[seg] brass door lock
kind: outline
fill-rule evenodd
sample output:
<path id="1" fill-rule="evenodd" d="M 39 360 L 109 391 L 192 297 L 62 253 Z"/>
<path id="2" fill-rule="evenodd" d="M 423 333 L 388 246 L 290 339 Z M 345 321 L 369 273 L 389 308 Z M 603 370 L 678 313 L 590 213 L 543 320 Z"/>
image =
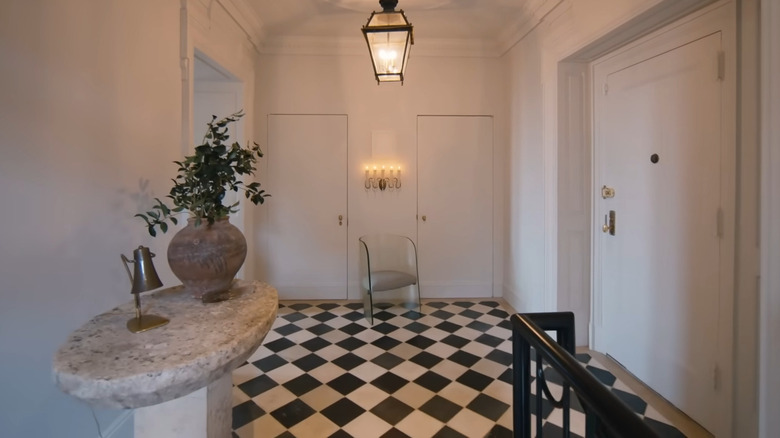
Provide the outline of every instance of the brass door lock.
<path id="1" fill-rule="evenodd" d="M 615 235 L 615 230 L 616 214 L 614 210 L 610 210 L 608 215 L 605 215 L 604 225 L 602 226 L 602 230 L 604 233 L 608 233 L 613 236 Z"/>

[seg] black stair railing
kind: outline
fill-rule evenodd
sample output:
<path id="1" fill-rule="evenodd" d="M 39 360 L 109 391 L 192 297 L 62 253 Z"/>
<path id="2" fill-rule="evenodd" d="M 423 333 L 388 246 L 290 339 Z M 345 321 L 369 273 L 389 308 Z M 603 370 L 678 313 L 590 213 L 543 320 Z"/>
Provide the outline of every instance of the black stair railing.
<path id="1" fill-rule="evenodd" d="M 511 316 L 513 332 L 513 415 L 514 437 L 531 438 L 531 347 L 535 349 L 536 375 L 536 429 L 538 437 L 542 437 L 542 393 L 554 407 L 563 409 L 564 438 L 570 438 L 570 425 L 569 416 L 571 387 L 580 401 L 586 416 L 585 438 L 658 438 L 657 434 L 634 412 L 603 385 L 574 358 L 575 340 L 574 317 L 573 312 L 515 314 Z M 549 389 L 544 374 L 543 361 L 549 364 L 563 379 L 563 392 L 560 400 L 556 400 Z M 545 331 L 556 331 L 557 344 L 549 335 Z"/>

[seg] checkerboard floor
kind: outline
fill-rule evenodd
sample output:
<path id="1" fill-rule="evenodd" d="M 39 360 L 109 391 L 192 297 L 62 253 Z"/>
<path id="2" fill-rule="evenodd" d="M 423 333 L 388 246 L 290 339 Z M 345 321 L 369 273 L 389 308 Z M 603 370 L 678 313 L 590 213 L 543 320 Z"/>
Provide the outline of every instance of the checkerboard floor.
<path id="1" fill-rule="evenodd" d="M 511 328 L 507 313 L 496 300 L 446 302 L 430 301 L 423 303 L 422 313 L 399 306 L 384 305 L 375 315 L 373 327 L 364 320 L 362 303 L 336 302 L 309 304 L 299 302 L 281 303 L 277 319 L 263 344 L 247 362 L 233 372 L 233 436 L 240 438 L 271 437 L 354 437 L 358 438 L 391 437 L 512 437 Z M 577 358 L 601 381 L 638 413 L 663 437 L 679 437 L 683 435 L 589 355 L 580 353 Z M 543 406 L 544 436 L 560 436 L 563 415 L 545 401 Z M 574 438 L 584 435 L 584 415 L 576 397 L 572 397 L 571 425 Z M 549 368 L 546 372 L 548 383 L 556 398 L 561 394 L 560 377 Z"/>

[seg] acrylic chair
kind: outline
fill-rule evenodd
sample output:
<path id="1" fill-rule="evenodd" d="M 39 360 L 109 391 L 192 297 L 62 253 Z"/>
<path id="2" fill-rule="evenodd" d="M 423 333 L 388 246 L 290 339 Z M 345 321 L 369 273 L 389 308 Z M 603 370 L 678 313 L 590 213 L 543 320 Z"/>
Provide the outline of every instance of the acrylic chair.
<path id="1" fill-rule="evenodd" d="M 377 234 L 359 237 L 360 255 L 360 272 L 361 286 L 364 291 L 364 310 L 367 321 L 373 325 L 373 320 L 375 304 L 379 302 L 388 302 L 394 304 L 400 304 L 409 309 L 413 309 L 420 313 L 420 300 L 419 277 L 416 246 L 412 240 L 404 236 L 385 234 Z"/>

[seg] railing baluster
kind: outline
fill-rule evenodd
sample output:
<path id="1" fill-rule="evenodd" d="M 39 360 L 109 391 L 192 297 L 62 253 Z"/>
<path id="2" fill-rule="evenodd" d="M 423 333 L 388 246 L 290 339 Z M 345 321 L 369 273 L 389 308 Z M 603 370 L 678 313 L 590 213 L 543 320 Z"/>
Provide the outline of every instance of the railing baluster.
<path id="1" fill-rule="evenodd" d="M 513 418 L 514 436 L 521 438 L 532 438 L 531 434 L 530 381 L 530 345 L 519 333 L 513 325 L 513 385 L 515 389 L 513 408 Z"/>
<path id="2" fill-rule="evenodd" d="M 570 437 L 570 406 L 572 389 L 577 394 L 586 414 L 585 437 L 646 438 L 657 438 L 655 432 L 634 412 L 605 387 L 574 358 L 575 341 L 574 316 L 571 312 L 520 314 L 512 315 L 513 335 L 514 421 L 515 437 L 530 438 L 531 415 L 530 402 L 530 347 L 534 347 L 536 367 L 536 422 L 537 436 L 542 437 L 542 392 L 546 395 L 554 407 L 564 408 L 563 417 L 564 437 Z M 551 395 L 544 376 L 544 365 L 545 361 L 563 377 L 563 393 L 559 402 Z M 544 331 L 556 331 L 557 343 Z"/>

